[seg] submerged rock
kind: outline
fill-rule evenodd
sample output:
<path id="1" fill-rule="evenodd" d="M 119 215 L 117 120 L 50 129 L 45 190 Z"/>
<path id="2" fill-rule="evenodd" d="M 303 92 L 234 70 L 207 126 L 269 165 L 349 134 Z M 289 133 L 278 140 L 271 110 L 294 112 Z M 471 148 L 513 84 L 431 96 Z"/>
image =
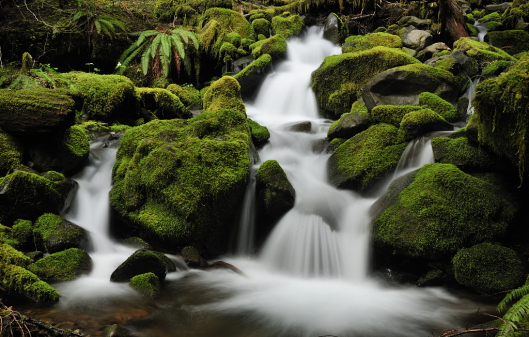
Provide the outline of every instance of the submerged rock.
<path id="1" fill-rule="evenodd" d="M 152 272 L 160 281 L 164 280 L 168 271 L 167 264 L 161 256 L 154 252 L 143 249 L 140 249 L 135 252 L 116 269 L 112 274 L 109 281 L 116 282 L 129 282 L 134 276 Z"/>
<path id="2" fill-rule="evenodd" d="M 305 121 L 307 122 L 302 122 L 286 127 L 286 131 L 297 132 L 310 133 L 312 127 L 312 123 L 309 121 Z"/>

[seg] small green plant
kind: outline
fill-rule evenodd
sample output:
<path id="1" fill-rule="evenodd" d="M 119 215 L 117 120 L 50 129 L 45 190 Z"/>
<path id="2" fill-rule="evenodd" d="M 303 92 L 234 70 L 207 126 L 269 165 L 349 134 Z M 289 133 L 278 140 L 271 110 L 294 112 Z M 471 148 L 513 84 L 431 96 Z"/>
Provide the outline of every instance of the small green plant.
<path id="1" fill-rule="evenodd" d="M 521 323 L 522 320 L 527 318 L 529 313 L 529 283 L 519 288 L 513 290 L 498 304 L 497 309 L 500 312 L 505 309 L 508 303 L 512 302 L 516 298 L 521 298 L 504 314 L 502 323 L 499 327 L 496 337 L 503 337 L 514 336 L 518 328 L 517 324 Z"/>
<path id="2" fill-rule="evenodd" d="M 106 14 L 101 14 L 99 6 L 95 2 L 87 0 L 78 0 L 79 9 L 75 14 L 72 20 L 78 23 L 85 31 L 88 37 L 88 42 L 90 45 L 90 36 L 95 33 L 100 34 L 106 34 L 112 39 L 116 32 L 116 27 L 125 32 L 126 30 L 122 22 L 111 16 Z"/>
<path id="3" fill-rule="evenodd" d="M 89 73 L 91 73 L 90 67 L 94 65 L 94 63 L 88 63 L 84 64 L 87 65 L 89 70 Z"/>

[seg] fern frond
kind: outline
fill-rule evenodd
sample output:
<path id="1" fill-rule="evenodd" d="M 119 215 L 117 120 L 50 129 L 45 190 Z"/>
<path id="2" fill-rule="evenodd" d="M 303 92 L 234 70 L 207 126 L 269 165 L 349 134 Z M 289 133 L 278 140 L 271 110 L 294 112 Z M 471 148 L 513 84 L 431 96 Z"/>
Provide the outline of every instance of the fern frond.
<path id="1" fill-rule="evenodd" d="M 152 42 L 151 44 L 150 42 L 149 45 L 144 48 L 144 51 L 141 58 L 142 71 L 146 76 L 149 69 L 149 65 L 151 57 L 150 58 Z"/>
<path id="2" fill-rule="evenodd" d="M 7 87 L 10 89 L 17 88 L 17 86 L 21 83 L 22 83 L 24 75 L 20 75 Z"/>
<path id="3" fill-rule="evenodd" d="M 132 52 L 125 60 L 120 60 L 121 64 L 126 67 L 142 50 L 144 48 L 138 48 Z"/>
<path id="4" fill-rule="evenodd" d="M 112 23 L 106 20 L 102 19 L 98 19 L 98 21 L 110 31 L 114 34 L 115 34 L 115 29 Z"/>
<path id="5" fill-rule="evenodd" d="M 528 294 L 529 294 L 529 284 L 513 290 L 510 293 L 506 295 L 504 299 L 498 304 L 497 309 L 500 313 L 506 306 L 506 305 L 516 298 L 523 297 Z"/>
<path id="6" fill-rule="evenodd" d="M 154 39 L 149 49 L 150 49 L 150 52 L 151 58 L 155 59 L 154 58 L 158 51 L 159 46 L 161 42 L 161 40 L 162 34 L 158 34 Z"/>
<path id="7" fill-rule="evenodd" d="M 50 84 L 55 87 L 56 87 L 56 83 L 54 79 L 46 73 L 39 69 L 31 69 L 30 71 L 38 77 L 42 79 Z"/>
<path id="8" fill-rule="evenodd" d="M 3 75 L 5 76 L 1 76 L 0 79 L 0 87 L 1 87 L 3 83 L 9 79 L 9 76 L 7 75 Z"/>
<path id="9" fill-rule="evenodd" d="M 100 20 L 94 20 L 94 22 L 96 29 L 96 31 L 99 35 L 101 32 L 101 25 L 99 21 Z"/>
<path id="10" fill-rule="evenodd" d="M 185 30 L 179 28 L 172 31 L 174 35 L 178 35 L 183 39 L 184 43 L 188 43 L 188 37 Z"/>
<path id="11" fill-rule="evenodd" d="M 179 28 L 180 29 L 176 29 L 172 32 L 176 32 L 176 33 L 181 36 L 185 43 L 188 43 L 188 39 L 192 40 L 194 45 L 197 51 L 199 48 L 199 43 L 198 38 L 197 38 L 195 33 Z"/>
<path id="12" fill-rule="evenodd" d="M 185 59 L 185 50 L 182 42 L 179 37 L 180 36 L 174 35 L 172 35 L 171 38 L 172 44 L 175 49 L 177 54 L 179 55 L 181 59 Z"/>
<path id="13" fill-rule="evenodd" d="M 165 76 L 168 76 L 169 74 L 170 65 L 171 61 L 171 40 L 169 35 L 165 34 L 164 33 L 162 37 L 161 48 L 160 59 L 162 67 L 162 70 Z"/>
<path id="14" fill-rule="evenodd" d="M 137 45 L 135 44 L 137 43 L 134 43 L 130 46 L 123 52 L 118 61 L 123 64 L 126 59 L 133 53 L 138 50 L 139 50 L 143 49 Z"/>
<path id="15" fill-rule="evenodd" d="M 122 31 L 126 31 L 125 27 L 123 23 L 117 19 L 111 16 L 107 15 L 101 15 L 100 18 L 110 22 L 114 25 L 121 29 Z"/>
<path id="16" fill-rule="evenodd" d="M 138 46 L 144 42 L 147 37 L 150 37 L 154 35 L 158 34 L 158 32 L 154 30 L 148 30 L 150 31 L 145 31 L 140 33 L 138 40 L 136 41 L 136 45 L 138 45 Z M 134 34 L 129 34 L 132 35 Z"/>
<path id="17" fill-rule="evenodd" d="M 185 68 L 188 75 L 191 77 L 192 66 L 191 61 L 189 57 L 183 59 Z"/>
<path id="18" fill-rule="evenodd" d="M 77 21 L 84 16 L 85 16 L 85 12 L 81 10 L 82 11 L 78 11 L 75 15 L 74 14 L 73 21 Z"/>

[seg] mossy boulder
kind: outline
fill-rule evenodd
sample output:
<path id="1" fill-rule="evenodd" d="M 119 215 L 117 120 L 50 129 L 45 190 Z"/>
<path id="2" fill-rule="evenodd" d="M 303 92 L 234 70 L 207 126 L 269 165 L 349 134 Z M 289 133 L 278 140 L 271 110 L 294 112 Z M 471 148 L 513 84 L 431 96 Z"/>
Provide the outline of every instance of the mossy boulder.
<path id="1" fill-rule="evenodd" d="M 482 75 L 482 76 L 487 77 L 495 77 L 499 75 L 499 74 L 503 72 L 507 72 L 516 62 L 512 61 L 508 61 L 500 60 L 499 61 L 495 61 L 491 63 L 483 70 Z"/>
<path id="2" fill-rule="evenodd" d="M 335 13 L 330 13 L 327 17 L 324 22 L 324 28 L 323 37 L 327 39 L 336 44 L 340 44 L 344 39 L 346 35 L 344 23 L 342 21 Z"/>
<path id="3" fill-rule="evenodd" d="M 460 249 L 452 260 L 455 277 L 458 283 L 473 289 L 478 292 L 484 294 L 492 294 L 517 288 L 523 285 L 527 272 L 527 263 L 513 250 L 496 244 L 488 243 L 481 243 L 468 248 Z"/>
<path id="4" fill-rule="evenodd" d="M 251 132 L 252 141 L 253 141 L 255 146 L 260 147 L 267 143 L 270 137 L 270 134 L 266 126 L 262 126 L 256 122 L 250 119 L 247 119 L 247 122 L 250 128 Z"/>
<path id="5" fill-rule="evenodd" d="M 454 122 L 461 117 L 456 108 L 450 103 L 444 100 L 440 97 L 432 93 L 428 92 L 424 92 L 419 95 L 419 105 L 424 106 L 436 112 L 448 122 Z"/>
<path id="6" fill-rule="evenodd" d="M 14 223 L 12 229 L 12 237 L 17 243 L 16 247 L 19 249 L 28 249 L 35 248 L 33 232 L 34 228 L 33 223 L 29 220 L 18 219 Z"/>
<path id="7" fill-rule="evenodd" d="M 167 87 L 167 90 L 177 96 L 184 105 L 184 106 L 188 107 L 193 104 L 201 100 L 201 96 L 199 90 L 190 85 L 184 87 L 176 84 L 172 84 Z"/>
<path id="8" fill-rule="evenodd" d="M 266 76 L 271 70 L 271 66 L 272 58 L 269 54 L 264 54 L 244 68 L 242 71 L 233 76 L 239 83 L 241 87 L 241 96 L 251 98 L 255 93 L 259 86 L 262 82 Z"/>
<path id="9" fill-rule="evenodd" d="M 285 18 L 281 16 L 277 16 L 273 17 L 272 22 L 272 28 L 276 34 L 281 36 L 286 39 L 287 38 L 301 34 L 305 26 L 303 19 L 299 15 L 290 15 Z"/>
<path id="10" fill-rule="evenodd" d="M 231 77 L 224 77 L 211 85 L 204 95 L 204 110 L 202 114 L 188 120 L 158 120 L 127 130 L 120 143 L 113 173 L 114 183 L 110 196 L 113 209 L 123 221 L 123 232 L 140 237 L 156 246 L 181 247 L 192 244 L 214 251 L 220 249 L 223 236 L 238 209 L 240 200 L 245 190 L 250 166 L 249 150 L 251 141 L 250 129 L 246 121 L 245 107 L 240 96 L 240 85 Z"/>
<path id="11" fill-rule="evenodd" d="M 256 59 L 260 58 L 262 55 L 267 54 L 271 56 L 274 60 L 286 58 L 287 46 L 286 39 L 280 35 L 276 35 L 266 39 L 258 41 L 249 46 L 252 51 L 252 56 Z"/>
<path id="12" fill-rule="evenodd" d="M 160 280 L 154 273 L 150 272 L 141 275 L 137 275 L 131 278 L 129 283 L 131 287 L 138 291 L 144 296 L 153 298 L 160 294 Z"/>
<path id="13" fill-rule="evenodd" d="M 469 38 L 461 38 L 454 43 L 454 51 L 459 50 L 463 51 L 470 57 L 480 64 L 491 62 L 498 60 L 514 61 L 516 60 L 505 51 L 490 45 L 489 43 L 475 41 Z"/>
<path id="14" fill-rule="evenodd" d="M 92 266 L 92 260 L 85 250 L 75 248 L 71 248 L 66 250 L 49 255 L 28 266 L 28 270 L 44 280 L 53 281 L 63 281 L 72 280 L 90 271 Z"/>
<path id="15" fill-rule="evenodd" d="M 184 105 L 177 96 L 170 91 L 165 89 L 155 88 L 137 88 L 136 90 L 140 98 L 140 106 L 143 108 L 148 110 L 152 113 L 159 119 L 191 118 L 193 115 Z"/>
<path id="16" fill-rule="evenodd" d="M 374 123 L 383 123 L 390 124 L 394 126 L 399 127 L 404 116 L 411 112 L 423 109 L 423 107 L 418 106 L 402 105 L 398 106 L 394 105 L 382 105 L 372 108 L 371 113 L 372 119 Z"/>
<path id="17" fill-rule="evenodd" d="M 344 113 L 348 113 L 352 105 L 357 99 L 357 93 L 372 77 L 389 69 L 408 64 L 420 63 L 418 60 L 397 49 L 384 47 L 376 47 L 365 51 L 353 53 L 348 53 L 326 57 L 320 67 L 311 74 L 311 87 L 315 94 L 319 107 L 325 110 L 331 115 L 340 116 Z"/>
<path id="18" fill-rule="evenodd" d="M 76 111 L 80 111 L 83 103 L 83 96 L 78 92 L 74 90 L 64 89 L 53 89 L 39 88 L 37 89 L 24 89 L 18 90 L 0 89 L 0 128 L 12 135 L 23 137 L 49 137 L 62 132 L 75 124 L 75 115 Z"/>
<path id="19" fill-rule="evenodd" d="M 397 140 L 398 129 L 394 126 L 387 124 L 377 124 L 351 138 L 338 147 L 330 157 L 328 163 L 328 173 L 331 184 L 339 188 L 363 191 L 384 177 L 390 172 L 395 169 L 408 143 L 399 143 Z"/>
<path id="20" fill-rule="evenodd" d="M 11 264 L 6 264 L 0 261 L 0 286 L 9 294 L 21 295 L 36 302 L 45 302 L 43 303 L 55 302 L 59 300 L 59 294 L 55 289 L 45 282 L 41 280 L 34 274 L 20 266 Z"/>
<path id="21" fill-rule="evenodd" d="M 338 120 L 332 123 L 329 127 L 327 134 L 328 139 L 331 140 L 338 138 L 348 139 L 365 130 L 371 125 L 372 119 L 363 101 L 356 101 L 351 108 L 351 112 L 343 114 Z"/>
<path id="22" fill-rule="evenodd" d="M 525 136 L 529 118 L 527 111 L 529 104 L 529 87 L 527 78 L 529 77 L 529 56 L 527 56 L 511 67 L 507 73 L 502 73 L 496 78 L 483 81 L 476 88 L 476 92 L 473 103 L 475 110 L 473 121 L 478 130 L 480 143 L 486 146 L 499 156 L 508 159 L 513 165 L 519 169 L 520 178 L 523 179 L 524 167 L 529 167 L 529 159 L 525 152 L 527 142 Z"/>
<path id="23" fill-rule="evenodd" d="M 469 57 L 461 50 L 458 50 L 448 55 L 438 57 L 428 60 L 425 64 L 433 66 L 437 68 L 451 72 L 455 77 L 456 82 L 461 90 L 463 90 L 469 82 L 469 78 L 472 78 L 477 75 L 479 71 L 477 63 L 473 59 Z"/>
<path id="24" fill-rule="evenodd" d="M 16 138 L 0 129 L 0 176 L 4 176 L 16 169 L 17 167 L 22 166 L 22 161 L 24 152 L 24 148 L 23 143 L 16 139 Z"/>
<path id="25" fill-rule="evenodd" d="M 89 240 L 87 232 L 82 228 L 65 219 L 60 216 L 50 213 L 46 213 L 38 218 L 35 223 L 34 234 L 38 246 L 43 248 L 46 252 L 51 253 L 59 252 L 71 248 L 86 248 Z"/>
<path id="26" fill-rule="evenodd" d="M 376 248 L 390 255 L 403 256 L 409 258 L 430 259 L 446 258 L 454 254 L 463 247 L 483 242 L 501 239 L 514 218 L 519 205 L 507 185 L 493 183 L 493 180 L 474 177 L 465 173 L 452 164 L 426 164 L 420 169 L 393 181 L 385 194 L 373 205 L 372 212 L 374 217 L 373 226 L 373 239 Z"/>
<path id="27" fill-rule="evenodd" d="M 496 31 L 490 32 L 485 35 L 484 41 L 489 43 L 495 47 L 500 48 L 506 52 L 510 55 L 514 55 L 523 52 L 529 51 L 529 32 L 522 30 L 508 30 L 506 31 Z"/>
<path id="28" fill-rule="evenodd" d="M 362 92 L 362 97 L 368 108 L 370 110 L 379 105 L 419 105 L 419 94 L 427 91 L 436 94 L 447 101 L 456 101 L 458 97 L 459 89 L 454 76 L 450 72 L 423 64 L 410 64 L 404 66 L 398 67 L 382 72 L 371 79 L 365 86 Z"/>
<path id="29" fill-rule="evenodd" d="M 3 243 L 4 244 L 0 244 L 0 263 L 15 265 L 25 268 L 31 263 L 31 259 L 23 254 L 23 253 L 17 250 L 11 246 L 7 244 Z"/>
<path id="30" fill-rule="evenodd" d="M 436 131 L 448 131 L 453 130 L 453 126 L 437 113 L 430 109 L 422 109 L 420 110 L 412 111 L 404 116 L 400 124 L 398 135 L 399 140 L 404 141 L 410 141 L 426 133 Z"/>
<path id="31" fill-rule="evenodd" d="M 134 276 L 152 272 L 160 281 L 164 280 L 168 271 L 166 264 L 160 256 L 148 250 L 140 249 L 135 252 L 120 265 L 112 274 L 109 281 L 116 282 L 129 282 Z"/>
<path id="32" fill-rule="evenodd" d="M 2 192 L 0 195 L 0 221 L 8 223 L 19 218 L 33 220 L 45 212 L 51 212 L 58 213 L 64 210 L 69 206 L 78 185 L 75 181 L 65 178 L 61 173 L 45 174 L 39 175 L 35 173 L 18 170 L 0 179 L 0 189 Z"/>
<path id="33" fill-rule="evenodd" d="M 90 143 L 85 131 L 81 126 L 74 125 L 61 134 L 43 141 L 35 142 L 31 142 L 28 147 L 32 165 L 30 167 L 41 172 L 51 171 L 55 171 L 64 173 L 70 171 L 75 168 L 84 160 L 88 157 L 90 150 Z"/>
<path id="34" fill-rule="evenodd" d="M 190 268 L 204 268 L 208 266 L 209 265 L 205 259 L 200 255 L 200 253 L 195 247 L 191 246 L 187 246 L 182 249 L 181 254 L 184 261 Z"/>
<path id="35" fill-rule="evenodd" d="M 435 161 L 438 163 L 451 164 L 456 166 L 463 171 L 471 171 L 475 170 L 480 171 L 504 172 L 507 168 L 499 157 L 494 154 L 487 151 L 484 147 L 480 147 L 477 143 L 471 141 L 466 137 L 459 137 L 454 139 L 446 137 L 433 138 L 431 144 L 432 145 Z"/>
<path id="36" fill-rule="evenodd" d="M 101 75 L 90 73 L 76 72 L 72 72 L 64 75 L 74 83 L 76 88 L 85 96 L 83 107 L 83 112 L 88 115 L 88 119 L 94 119 L 108 121 L 116 119 L 127 120 L 134 120 L 138 118 L 139 108 L 139 102 L 135 87 L 131 80 L 124 76 L 116 75 Z"/>
<path id="37" fill-rule="evenodd" d="M 269 37 L 270 33 L 269 34 L 270 28 L 270 22 L 267 20 L 263 18 L 258 18 L 260 19 L 256 19 L 252 22 L 252 26 L 256 35 L 264 35 L 265 37 Z"/>
<path id="38" fill-rule="evenodd" d="M 346 53 L 362 51 L 370 49 L 374 47 L 381 46 L 391 48 L 402 48 L 402 41 L 399 37 L 394 35 L 380 32 L 382 33 L 372 33 L 364 35 L 357 35 L 349 36 L 342 47 L 342 53 Z"/>
<path id="39" fill-rule="evenodd" d="M 259 218 L 264 217 L 268 218 L 271 223 L 275 222 L 280 218 L 294 206 L 296 194 L 284 171 L 276 160 L 268 160 L 260 165 L 256 175 L 256 190 L 258 209 Z"/>

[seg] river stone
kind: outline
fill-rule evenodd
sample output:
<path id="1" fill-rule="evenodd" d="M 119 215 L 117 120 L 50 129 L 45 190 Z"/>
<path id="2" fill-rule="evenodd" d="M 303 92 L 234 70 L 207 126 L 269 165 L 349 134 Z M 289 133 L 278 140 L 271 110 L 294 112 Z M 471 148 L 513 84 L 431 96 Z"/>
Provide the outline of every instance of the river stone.
<path id="1" fill-rule="evenodd" d="M 449 131 L 453 130 L 453 126 L 449 123 L 437 113 L 430 109 L 422 109 L 420 110 L 412 111 L 405 115 L 401 121 L 398 135 L 400 140 L 405 141 L 410 141 L 426 133 L 436 131 Z"/>
<path id="2" fill-rule="evenodd" d="M 49 213 L 46 213 L 37 219 L 35 223 L 34 235 L 38 246 L 42 248 L 49 253 L 59 252 L 71 248 L 87 248 L 89 241 L 88 234 L 85 229 L 57 215 Z"/>
<path id="3" fill-rule="evenodd" d="M 343 39 L 343 24 L 336 14 L 330 13 L 325 20 L 324 24 L 324 28 L 323 37 L 333 42 L 334 43 L 339 44 Z"/>
<path id="4" fill-rule="evenodd" d="M 163 259 L 156 253 L 144 249 L 140 249 L 135 252 L 116 269 L 112 274 L 109 281 L 116 282 L 128 282 L 134 276 L 151 272 L 157 276 L 161 282 L 165 279 L 167 271 L 167 266 Z"/>
<path id="5" fill-rule="evenodd" d="M 432 44 L 433 42 L 433 36 L 429 33 L 425 31 L 421 30 L 411 30 L 410 32 L 406 32 L 403 34 L 402 41 L 403 46 L 419 51 Z"/>
<path id="6" fill-rule="evenodd" d="M 423 30 L 428 28 L 428 24 L 427 20 L 423 20 L 418 18 L 414 16 L 404 16 L 398 21 L 398 25 L 401 27 L 415 26 L 417 28 Z"/>
<path id="7" fill-rule="evenodd" d="M 310 133 L 312 125 L 310 121 L 305 121 L 307 122 L 301 122 L 287 127 L 286 130 L 286 131 L 297 132 Z"/>
<path id="8" fill-rule="evenodd" d="M 328 136 L 329 140 L 337 138 L 342 138 L 346 139 L 350 138 L 359 133 L 367 129 L 371 124 L 371 120 L 368 115 L 366 110 L 366 113 L 362 113 L 356 112 L 343 115 L 335 126 L 333 122 L 333 128 L 329 131 Z"/>
<path id="9" fill-rule="evenodd" d="M 76 248 L 71 248 L 64 251 L 58 252 L 47 256 L 28 266 L 28 270 L 32 272 L 40 278 L 47 281 L 63 281 L 72 280 L 83 274 L 87 274 L 92 269 L 92 260 L 86 251 Z"/>
<path id="10" fill-rule="evenodd" d="M 272 70 L 272 59 L 269 54 L 264 54 L 254 61 L 252 56 L 248 56 L 242 59 L 239 59 L 234 62 L 234 68 L 238 69 L 234 73 L 234 77 L 239 83 L 241 87 L 241 97 L 244 99 L 249 99 L 253 98 L 257 90 L 266 77 Z M 247 63 L 248 59 L 252 62 Z M 241 69 L 242 65 L 245 67 Z"/>
<path id="11" fill-rule="evenodd" d="M 490 4 L 485 6 L 486 13 L 489 14 L 495 12 L 502 13 L 506 11 L 511 5 L 510 3 L 506 2 L 499 4 Z"/>
<path id="12" fill-rule="evenodd" d="M 450 48 L 443 42 L 439 42 L 437 43 L 431 44 L 431 45 L 422 50 L 417 54 L 417 58 L 421 61 L 428 65 L 432 66 L 436 63 L 431 64 L 431 62 L 425 60 L 431 59 L 432 55 L 440 51 L 445 50 L 450 50 Z M 435 58 L 437 60 L 441 58 Z M 449 56 L 451 55 L 447 55 L 445 56 Z"/>
<path id="13" fill-rule="evenodd" d="M 183 258 L 185 263 L 191 268 L 204 268 L 208 266 L 209 265 L 205 259 L 201 256 L 199 252 L 196 248 L 191 246 L 188 246 L 181 250 L 182 259 Z"/>
<path id="14" fill-rule="evenodd" d="M 258 213 L 267 218 L 272 222 L 276 221 L 280 218 L 294 206 L 296 193 L 283 170 L 277 161 L 273 160 L 267 160 L 259 168 L 256 175 L 256 189 Z"/>
<path id="15" fill-rule="evenodd" d="M 450 72 L 438 69 L 422 64 L 414 64 L 391 69 L 379 74 L 374 77 L 367 83 L 362 92 L 362 97 L 369 111 L 374 107 L 380 105 L 419 105 L 419 94 L 426 91 L 435 94 L 449 102 L 454 102 L 458 97 L 459 89 L 454 77 Z"/>

